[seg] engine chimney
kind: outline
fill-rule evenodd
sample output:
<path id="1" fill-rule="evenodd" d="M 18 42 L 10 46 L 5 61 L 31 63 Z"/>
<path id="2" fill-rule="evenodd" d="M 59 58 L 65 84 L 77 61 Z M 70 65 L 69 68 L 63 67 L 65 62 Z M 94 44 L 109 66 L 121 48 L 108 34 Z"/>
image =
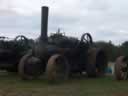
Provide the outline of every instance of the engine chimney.
<path id="1" fill-rule="evenodd" d="M 40 36 L 41 41 L 46 42 L 47 42 L 48 39 L 47 32 L 48 27 L 47 29 L 48 25 L 48 12 L 49 10 L 47 6 L 43 6 L 41 9 L 41 38 Z"/>

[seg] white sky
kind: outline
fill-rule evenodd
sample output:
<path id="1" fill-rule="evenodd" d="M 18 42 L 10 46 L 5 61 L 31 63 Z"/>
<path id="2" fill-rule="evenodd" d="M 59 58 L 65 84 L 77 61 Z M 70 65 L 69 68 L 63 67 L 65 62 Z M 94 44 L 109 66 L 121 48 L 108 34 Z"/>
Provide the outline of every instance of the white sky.
<path id="1" fill-rule="evenodd" d="M 59 27 L 67 34 L 65 35 L 79 37 L 85 32 L 90 32 L 94 40 L 94 41 L 103 40 L 107 41 L 107 43 L 110 39 L 114 44 L 119 44 L 123 42 L 128 39 L 128 26 L 127 28 L 128 22 L 128 11 L 127 13 L 128 7 L 128 0 L 0 0 L 0 35 L 4 35 L 6 36 L 13 37 L 19 34 L 22 34 L 28 37 L 37 38 L 40 34 L 40 10 L 41 6 L 45 5 L 49 6 L 50 10 L 49 17 L 49 26 L 48 31 L 49 29 L 49 34 L 52 32 L 56 32 L 56 31 Z"/>

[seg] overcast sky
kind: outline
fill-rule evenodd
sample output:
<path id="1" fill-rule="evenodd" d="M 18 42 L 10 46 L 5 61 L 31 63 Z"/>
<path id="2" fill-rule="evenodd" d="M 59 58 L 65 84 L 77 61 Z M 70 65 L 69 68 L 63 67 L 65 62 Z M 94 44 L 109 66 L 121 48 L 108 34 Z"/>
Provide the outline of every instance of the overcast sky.
<path id="1" fill-rule="evenodd" d="M 126 40 L 128 40 L 128 0 L 0 0 L 0 35 L 4 35 L 9 37 L 13 37 L 19 34 L 20 34 L 24 35 L 28 37 L 37 38 L 40 34 L 40 15 L 41 9 L 40 11 L 41 6 L 45 5 L 49 6 L 50 10 L 49 17 L 49 26 L 48 30 L 49 34 L 55 32 L 59 28 L 60 28 L 67 34 L 65 35 L 79 37 L 85 32 L 90 32 L 94 40 L 94 41 L 103 40 L 107 41 L 107 43 L 110 39 L 114 44 L 120 44 Z"/>

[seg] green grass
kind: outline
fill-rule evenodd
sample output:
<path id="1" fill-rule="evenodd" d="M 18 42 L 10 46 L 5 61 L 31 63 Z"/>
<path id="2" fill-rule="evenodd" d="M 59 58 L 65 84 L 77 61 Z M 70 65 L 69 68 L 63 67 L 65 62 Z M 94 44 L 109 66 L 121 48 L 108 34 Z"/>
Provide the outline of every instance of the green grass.
<path id="1" fill-rule="evenodd" d="M 77 77 L 79 78 L 73 78 L 61 84 L 48 84 L 48 82 L 44 79 L 34 80 L 30 81 L 26 81 L 20 80 L 20 78 L 15 74 L 8 73 L 10 74 L 5 73 L 7 74 L 0 74 L 0 96 L 128 96 L 128 80 L 122 81 L 115 81 L 112 77 L 96 78 L 88 79 L 90 78 L 83 78 Z"/>

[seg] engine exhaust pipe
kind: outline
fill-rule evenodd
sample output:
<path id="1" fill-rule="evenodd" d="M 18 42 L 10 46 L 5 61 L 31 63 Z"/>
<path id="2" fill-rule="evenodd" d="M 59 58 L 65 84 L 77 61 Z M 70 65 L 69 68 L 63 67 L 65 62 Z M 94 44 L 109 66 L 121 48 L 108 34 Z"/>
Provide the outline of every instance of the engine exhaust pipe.
<path id="1" fill-rule="evenodd" d="M 41 41 L 46 42 L 48 41 L 48 37 L 47 33 L 48 27 L 48 16 L 49 8 L 47 6 L 43 6 L 41 9 L 41 36 L 40 37 Z"/>

